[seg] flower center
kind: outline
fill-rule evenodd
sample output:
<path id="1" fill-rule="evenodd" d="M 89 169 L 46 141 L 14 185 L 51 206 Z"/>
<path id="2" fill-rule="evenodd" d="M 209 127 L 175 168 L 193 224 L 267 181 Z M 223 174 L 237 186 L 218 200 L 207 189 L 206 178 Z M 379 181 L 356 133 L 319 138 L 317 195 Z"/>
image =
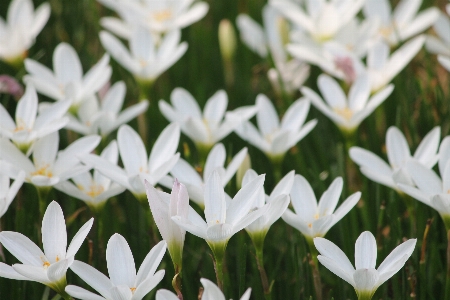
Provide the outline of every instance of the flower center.
<path id="1" fill-rule="evenodd" d="M 172 17 L 172 11 L 168 9 L 166 9 L 161 11 L 160 11 L 153 14 L 153 18 L 158 22 L 162 23 L 162 22 L 166 21 Z"/>
<path id="2" fill-rule="evenodd" d="M 347 107 L 343 108 L 334 108 L 333 110 L 339 115 L 343 117 L 346 121 L 350 121 L 353 115 L 353 111 Z"/>
<path id="3" fill-rule="evenodd" d="M 46 260 L 43 264 L 44 269 L 47 269 L 51 264 L 47 261 Z"/>
<path id="4" fill-rule="evenodd" d="M 104 187 L 102 185 L 92 184 L 86 194 L 91 197 L 94 198 L 103 192 L 104 192 Z"/>
<path id="5" fill-rule="evenodd" d="M 38 169 L 34 172 L 31 173 L 32 176 L 36 176 L 39 175 L 48 177 L 52 177 L 53 175 L 51 170 L 49 170 L 49 166 L 47 165 L 44 166 Z"/>
<path id="6" fill-rule="evenodd" d="M 133 295 L 136 289 L 136 287 L 134 287 L 130 288 L 130 289 L 132 293 Z"/>

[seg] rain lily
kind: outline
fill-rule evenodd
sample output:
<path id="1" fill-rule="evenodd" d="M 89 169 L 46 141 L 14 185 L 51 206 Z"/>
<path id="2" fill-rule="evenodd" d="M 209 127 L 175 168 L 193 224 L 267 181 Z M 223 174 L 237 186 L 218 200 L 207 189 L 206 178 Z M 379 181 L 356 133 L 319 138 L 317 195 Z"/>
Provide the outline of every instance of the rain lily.
<path id="1" fill-rule="evenodd" d="M 90 172 L 85 172 L 75 176 L 72 178 L 72 182 L 68 180 L 55 184 L 56 189 L 65 193 L 75 198 L 83 201 L 94 211 L 100 211 L 108 199 L 123 192 L 126 189 L 117 183 L 113 182 L 95 169 L 92 175 Z M 100 157 L 108 161 L 113 164 L 117 165 L 118 161 L 118 149 L 116 141 L 112 141 L 101 153 Z"/>
<path id="2" fill-rule="evenodd" d="M 175 179 L 171 194 L 164 193 L 157 190 L 146 181 L 145 183 L 148 201 L 155 222 L 162 237 L 167 243 L 168 250 L 174 264 L 176 274 L 181 273 L 182 267 L 182 256 L 186 230 L 184 228 L 180 228 L 170 217 L 178 216 L 185 219 L 188 217 L 189 211 L 189 196 L 186 187 Z"/>
<path id="3" fill-rule="evenodd" d="M 353 286 L 359 300 L 367 299 L 370 300 L 379 286 L 389 279 L 402 268 L 413 252 L 416 244 L 417 239 L 410 239 L 395 248 L 376 269 L 377 247 L 375 238 L 371 232 L 365 230 L 358 238 L 355 245 L 355 268 L 351 263 L 343 251 L 333 243 L 326 239 L 318 237 L 314 239 L 314 244 L 321 255 L 318 256 L 318 261 L 333 273 Z"/>
<path id="4" fill-rule="evenodd" d="M 337 82 L 328 75 L 323 74 L 318 77 L 318 85 L 319 89 L 323 95 L 327 104 L 313 91 L 307 87 L 303 87 L 301 91 L 307 98 L 311 100 L 312 104 L 335 123 L 344 133 L 351 134 L 355 131 L 361 122 L 368 116 L 390 95 L 393 90 L 393 85 L 389 85 L 377 93 L 370 97 L 370 83 L 368 75 L 363 75 L 357 78 L 351 87 L 347 98 L 344 92 Z"/>
<path id="5" fill-rule="evenodd" d="M 310 106 L 310 102 L 305 99 L 298 99 L 288 108 L 280 123 L 278 115 L 272 102 L 263 94 L 258 94 L 256 101 L 256 107 L 259 109 L 256 115 L 258 130 L 251 122 L 246 122 L 240 127 L 236 131 L 242 138 L 261 150 L 273 161 L 281 161 L 288 150 L 295 145 L 315 127 L 317 120 L 312 120 L 304 125 Z"/>
<path id="6" fill-rule="evenodd" d="M 93 134 L 99 134 L 104 138 L 121 125 L 128 122 L 147 110 L 149 103 L 147 100 L 143 100 L 136 104 L 130 106 L 121 112 L 125 97 L 126 91 L 126 87 L 124 82 L 120 81 L 111 86 L 107 91 L 104 97 L 100 100 L 96 97 L 82 103 L 79 108 L 77 114 L 77 118 L 73 115 L 69 115 L 70 120 L 66 127 L 66 128 L 77 132 L 84 135 Z"/>
<path id="7" fill-rule="evenodd" d="M 22 151 L 28 155 L 28 151 L 31 150 L 33 144 L 36 140 L 45 136 L 62 128 L 68 123 L 69 119 L 63 115 L 68 111 L 70 105 L 70 101 L 61 101 L 48 106 L 37 115 L 38 111 L 38 99 L 35 88 L 31 85 L 28 85 L 24 94 L 17 104 L 15 116 L 15 121 L 11 118 L 9 114 L 2 104 L 0 104 L 0 136 L 11 139 L 16 146 Z"/>
<path id="8" fill-rule="evenodd" d="M 53 289 L 67 299 L 64 290 L 66 286 L 66 274 L 67 270 L 72 264 L 76 253 L 85 239 L 93 224 L 93 218 L 84 224 L 73 238 L 67 249 L 67 234 L 63 211 L 57 202 L 53 201 L 48 205 L 42 221 L 42 241 L 44 253 L 28 238 L 18 232 L 4 231 L 0 232 L 0 243 L 22 263 L 10 266 L 0 262 L 0 276 L 11 279 L 36 281 L 46 285 Z"/>
<path id="9" fill-rule="evenodd" d="M 109 64 L 109 56 L 106 55 L 83 76 L 82 66 L 78 55 L 73 47 L 66 43 L 60 43 L 55 49 L 53 56 L 53 71 L 36 61 L 29 59 L 25 59 L 25 68 L 29 74 L 24 77 L 25 83 L 32 83 L 38 92 L 55 100 L 65 100 L 69 99 L 71 102 L 71 111 L 76 113 L 82 102 L 94 97 L 94 94 L 101 89 L 110 78 L 112 70 Z"/>
<path id="10" fill-rule="evenodd" d="M 407 140 L 400 130 L 393 126 L 388 129 L 386 136 L 386 148 L 389 164 L 371 152 L 359 147 L 351 147 L 349 153 L 351 159 L 360 166 L 361 172 L 370 179 L 376 182 L 387 186 L 399 192 L 397 184 L 402 183 L 408 185 L 415 186 L 408 172 L 406 168 L 407 161 L 414 160 L 422 164 L 427 168 L 430 169 L 435 165 L 438 160 L 438 150 L 440 138 L 440 127 L 436 127 L 426 135 L 417 148 L 416 152 L 411 156 Z"/>
<path id="11" fill-rule="evenodd" d="M 58 132 L 54 132 L 36 141 L 32 152 L 33 160 L 31 160 L 14 145 L 5 138 L 0 138 L 0 169 L 11 178 L 16 178 L 21 170 L 26 172 L 25 181 L 30 183 L 38 187 L 51 187 L 60 182 L 64 181 L 88 170 L 90 166 L 86 166 L 80 163 L 79 157 L 87 154 L 94 150 L 100 141 L 100 137 L 94 135 L 81 138 L 72 143 L 64 150 L 58 151 L 59 143 L 59 137 Z"/>
<path id="12" fill-rule="evenodd" d="M 422 0 L 400 0 L 393 12 L 391 9 L 390 0 L 366 0 L 363 9 L 364 14 L 368 19 L 373 18 L 377 19 L 380 23 L 379 35 L 392 46 L 396 46 L 397 44 L 410 38 L 422 32 L 427 29 L 436 21 L 439 16 L 439 10 L 433 7 L 425 10 L 418 14 L 418 11 L 422 3 Z"/>
<path id="13" fill-rule="evenodd" d="M 225 162 L 227 157 L 225 147 L 222 143 L 217 143 L 209 153 L 201 177 L 195 168 L 191 166 L 188 162 L 181 158 L 177 162 L 170 172 L 172 176 L 185 185 L 189 194 L 190 199 L 199 205 L 203 209 L 205 204 L 204 201 L 204 186 L 206 181 L 215 169 L 219 173 L 221 180 L 222 186 L 225 187 L 241 165 L 247 153 L 247 148 L 243 148 L 239 153 L 235 155 L 226 168 L 225 167 Z M 169 189 L 173 184 L 173 179 L 166 177 L 160 183 Z"/>
<path id="14" fill-rule="evenodd" d="M 284 221 L 301 232 L 309 242 L 316 237 L 324 237 L 328 230 L 332 227 L 348 213 L 357 203 L 361 197 L 361 193 L 357 192 L 351 195 L 343 202 L 339 208 L 335 211 L 337 205 L 343 188 L 343 181 L 341 177 L 336 178 L 329 187 L 322 195 L 318 204 L 313 190 L 307 180 L 302 175 L 295 175 L 294 182 L 290 196 L 295 213 L 288 208 L 282 216 Z"/>
<path id="15" fill-rule="evenodd" d="M 154 144 L 148 159 L 145 146 L 141 138 L 137 132 L 128 125 L 123 125 L 118 129 L 117 140 L 120 156 L 124 166 L 124 169 L 109 161 L 101 157 L 94 155 L 86 155 L 81 158 L 84 163 L 91 165 L 103 175 L 123 186 L 135 195 L 136 198 L 146 203 L 146 191 L 144 185 L 144 178 L 152 185 L 156 185 L 172 168 L 177 162 L 179 157 L 179 153 L 175 153 L 177 149 L 180 135 L 179 126 L 176 124 L 169 124 L 161 133 Z"/>
<path id="16" fill-rule="evenodd" d="M 21 64 L 23 60 L 27 55 L 27 50 L 34 44 L 36 36 L 38 35 L 48 21 L 51 10 L 50 4 L 46 2 L 42 4 L 35 11 L 32 0 L 12 0 L 9 6 L 6 20 L 0 17 L 0 59 L 12 65 L 16 65 Z"/>
<path id="17" fill-rule="evenodd" d="M 13 184 L 12 183 L 10 187 L 10 178 L 7 176 L 0 173 L 0 218 L 5 214 L 16 195 L 23 183 L 26 175 L 24 171 L 21 171 L 16 178 Z"/>
<path id="18" fill-rule="evenodd" d="M 439 158 L 438 165 L 441 177 L 438 176 L 433 170 L 422 164 L 416 161 L 408 161 L 406 168 L 414 183 L 417 187 L 410 186 L 402 183 L 398 184 L 399 189 L 412 197 L 433 208 L 440 214 L 445 224 L 447 230 L 450 230 L 450 193 L 450 137 L 446 137 L 442 142 L 439 151 Z"/>
<path id="19" fill-rule="evenodd" d="M 111 55 L 114 59 L 132 74 L 139 83 L 146 84 L 151 84 L 164 72 L 177 62 L 186 51 L 188 46 L 185 41 L 180 44 L 181 32 L 178 30 L 171 31 L 164 36 L 159 44 L 154 41 L 154 38 L 148 30 L 137 26 L 132 32 L 129 41 L 130 51 L 115 37 L 111 34 L 105 31 L 100 32 L 100 40 L 103 46 Z"/>
<path id="20" fill-rule="evenodd" d="M 208 152 L 211 147 L 229 134 L 243 122 L 251 118 L 256 112 L 256 108 L 251 106 L 237 108 L 234 111 L 226 112 L 228 101 L 227 94 L 222 90 L 218 91 L 210 98 L 206 102 L 203 113 L 201 111 L 197 102 L 189 92 L 181 88 L 175 88 L 171 94 L 171 100 L 172 106 L 162 100 L 159 101 L 159 107 L 161 112 L 169 121 L 179 123 L 182 132 L 188 136 L 196 145 L 199 150 Z"/>
<path id="21" fill-rule="evenodd" d="M 202 277 L 200 280 L 204 288 L 202 294 L 201 300 L 224 300 L 226 299 L 219 287 L 209 280 Z M 163 289 L 159 289 L 156 294 L 156 300 L 177 300 L 179 299 L 175 294 L 170 291 Z M 239 300 L 249 300 L 251 293 L 251 288 L 248 288 Z"/>
<path id="22" fill-rule="evenodd" d="M 100 22 L 102 26 L 119 36 L 128 39 L 131 35 L 132 28 L 137 25 L 141 26 L 154 33 L 161 34 L 176 29 L 182 29 L 196 22 L 204 17 L 209 9 L 209 5 L 205 2 L 194 1 L 190 0 L 172 1 L 168 0 L 153 2 L 155 1 L 133 1 L 121 0 L 117 1 L 111 0 L 97 0 L 114 11 L 121 17 L 121 19 L 110 17 L 102 18 Z"/>
<path id="23" fill-rule="evenodd" d="M 163 270 L 156 271 L 166 251 L 166 242 L 162 241 L 152 248 L 145 258 L 136 274 L 135 262 L 130 248 L 124 237 L 116 233 L 108 241 L 106 252 L 107 267 L 110 278 L 104 275 L 91 266 L 81 261 L 74 261 L 70 268 L 75 273 L 91 287 L 101 294 L 100 296 L 77 286 L 72 285 L 68 285 L 65 290 L 69 295 L 78 299 L 85 300 L 98 299 L 115 300 L 119 299 L 126 300 L 139 300 L 145 297 L 163 278 L 165 271 Z"/>

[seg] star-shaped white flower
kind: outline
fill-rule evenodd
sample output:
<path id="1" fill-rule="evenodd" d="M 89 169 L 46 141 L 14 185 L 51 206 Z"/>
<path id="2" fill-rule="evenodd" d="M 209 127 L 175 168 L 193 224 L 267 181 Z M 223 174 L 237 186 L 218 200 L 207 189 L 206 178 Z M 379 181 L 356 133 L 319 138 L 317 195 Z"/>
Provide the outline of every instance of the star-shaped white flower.
<path id="1" fill-rule="evenodd" d="M 392 126 L 388 130 L 386 136 L 386 148 L 389 164 L 371 152 L 359 147 L 351 147 L 349 153 L 350 157 L 354 162 L 360 166 L 360 170 L 365 176 L 374 181 L 387 186 L 400 192 L 397 184 L 401 183 L 413 186 L 414 184 L 406 168 L 407 161 L 414 160 L 430 169 L 438 162 L 438 156 L 437 152 L 439 147 L 440 137 L 440 127 L 436 127 L 425 136 L 412 157 L 411 155 L 407 141 L 405 137 L 397 127 Z"/>
<path id="2" fill-rule="evenodd" d="M 72 264 L 76 253 L 85 239 L 93 224 L 93 218 L 84 224 L 73 238 L 67 249 L 67 237 L 66 226 L 63 213 L 61 208 L 57 202 L 52 201 L 47 208 L 42 221 L 42 241 L 44 253 L 27 237 L 19 233 L 8 231 L 4 231 L 0 232 L 0 243 L 22 263 L 10 266 L 0 262 L 0 277 L 2 277 L 19 280 L 27 280 L 39 282 L 50 287 L 59 293 L 63 293 L 66 285 L 66 274 L 67 270 Z"/>
<path id="3" fill-rule="evenodd" d="M 384 260 L 376 270 L 377 247 L 375 237 L 368 231 L 364 231 L 358 238 L 355 245 L 355 268 L 351 263 L 342 250 L 338 248 L 335 244 L 326 239 L 318 237 L 314 239 L 314 244 L 321 255 L 317 257 L 320 262 L 333 273 L 353 286 L 359 299 L 371 299 L 378 287 L 394 275 L 402 268 L 413 252 L 416 244 L 417 239 L 410 239 L 396 247 Z"/>
<path id="4" fill-rule="evenodd" d="M 162 241 L 152 248 L 143 261 L 137 273 L 133 256 L 130 248 L 124 237 L 116 233 L 108 241 L 106 252 L 106 256 L 109 278 L 104 275 L 91 266 L 81 261 L 74 261 L 70 268 L 75 273 L 90 286 L 103 296 L 99 296 L 78 286 L 68 285 L 65 290 L 70 296 L 83 300 L 90 300 L 94 299 L 99 300 L 139 300 L 145 297 L 164 277 L 165 271 L 163 270 L 156 271 L 166 251 L 166 242 Z"/>

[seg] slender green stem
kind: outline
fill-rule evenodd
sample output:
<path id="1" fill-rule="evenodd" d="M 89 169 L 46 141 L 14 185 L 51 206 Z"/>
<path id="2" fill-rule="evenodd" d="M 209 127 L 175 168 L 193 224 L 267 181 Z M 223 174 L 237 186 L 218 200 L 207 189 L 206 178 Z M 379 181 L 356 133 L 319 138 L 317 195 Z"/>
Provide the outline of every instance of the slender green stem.
<path id="1" fill-rule="evenodd" d="M 36 186 L 36 188 L 38 196 L 39 206 L 40 220 L 42 220 L 46 210 L 47 206 L 47 200 L 51 187 L 46 187 Z"/>
<path id="2" fill-rule="evenodd" d="M 373 292 L 357 292 L 358 298 L 358 300 L 371 300 L 373 296 Z"/>
<path id="3" fill-rule="evenodd" d="M 217 284 L 217 286 L 222 290 L 220 291 L 224 291 L 224 279 L 223 266 L 225 254 L 226 247 L 228 241 L 224 241 L 226 242 L 212 243 L 208 243 L 213 253 L 214 257 L 214 266 L 216 274 Z"/>
<path id="4" fill-rule="evenodd" d="M 421 280 L 419 280 L 420 295 L 420 299 L 425 299 L 426 297 L 426 280 L 427 276 L 426 271 L 426 253 L 427 239 L 428 235 L 433 219 L 428 219 L 427 222 L 424 232 L 422 241 L 421 254 L 420 260 L 419 262 L 420 268 L 420 272 Z"/>
<path id="5" fill-rule="evenodd" d="M 408 216 L 410 224 L 410 236 L 416 236 L 416 232 L 417 228 L 416 221 L 415 202 L 415 200 L 411 197 L 403 193 L 399 193 L 407 209 Z"/>
<path id="6" fill-rule="evenodd" d="M 322 298 L 322 287 L 321 280 L 318 267 L 318 258 L 317 260 L 318 253 L 317 249 L 316 249 L 312 238 L 307 238 L 308 245 L 310 250 L 311 258 L 310 265 L 311 265 L 313 280 L 316 296 L 316 300 L 321 300 Z"/>
<path id="7" fill-rule="evenodd" d="M 267 300 L 271 300 L 271 289 L 268 280 L 266 272 L 264 266 L 263 252 L 263 248 L 262 247 L 258 247 L 257 249 L 256 247 L 256 256 L 258 269 L 260 273 L 261 280 L 265 298 Z"/>
<path id="8" fill-rule="evenodd" d="M 180 299 L 178 300 L 183 300 L 183 297 L 181 289 L 182 289 L 181 276 L 181 271 L 180 273 L 176 272 L 176 273 L 172 280 L 172 285 L 177 294 L 177 297 Z"/>
<path id="9" fill-rule="evenodd" d="M 143 114 L 138 115 L 137 119 L 138 123 L 138 130 L 144 144 L 145 145 L 147 145 L 147 133 L 148 135 L 147 126 L 148 126 L 145 113 L 141 113 Z M 145 82 L 141 81 L 137 81 L 139 88 L 139 101 L 140 101 L 147 99 L 150 103 L 150 90 L 152 86 L 153 82 Z"/>
<path id="10" fill-rule="evenodd" d="M 282 176 L 282 165 L 284 157 L 284 155 L 280 155 L 278 156 L 269 156 L 270 159 L 272 163 L 275 182 L 279 182 L 281 180 Z"/>

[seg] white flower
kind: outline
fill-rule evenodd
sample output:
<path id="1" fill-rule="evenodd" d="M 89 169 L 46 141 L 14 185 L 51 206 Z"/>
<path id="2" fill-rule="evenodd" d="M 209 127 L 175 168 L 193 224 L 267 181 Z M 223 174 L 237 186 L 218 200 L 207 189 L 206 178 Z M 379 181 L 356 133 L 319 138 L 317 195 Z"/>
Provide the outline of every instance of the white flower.
<path id="1" fill-rule="evenodd" d="M 164 72 L 177 62 L 186 51 L 188 46 L 185 41 L 180 44 L 181 32 L 177 30 L 172 31 L 165 35 L 159 44 L 156 43 L 151 33 L 147 30 L 137 26 L 132 33 L 129 41 L 130 51 L 115 37 L 106 31 L 100 32 L 100 40 L 103 46 L 111 55 L 114 59 L 126 69 L 139 81 L 152 83 Z"/>
<path id="2" fill-rule="evenodd" d="M 314 244 L 321 255 L 317 257 L 320 262 L 333 273 L 353 286 L 359 299 L 371 299 L 377 288 L 395 274 L 402 268 L 413 252 L 416 244 L 417 239 L 410 239 L 396 247 L 384 260 L 376 270 L 377 247 L 375 237 L 368 231 L 364 231 L 358 238 L 355 244 L 355 268 L 351 263 L 343 251 L 334 244 L 326 239 L 318 237 L 314 239 Z"/>
<path id="3" fill-rule="evenodd" d="M 244 148 L 234 156 L 226 168 L 225 167 L 225 162 L 227 157 L 225 148 L 222 143 L 217 143 L 209 153 L 201 176 L 200 176 L 195 168 L 191 166 L 188 162 L 181 158 L 177 162 L 170 172 L 172 176 L 185 185 L 188 191 L 190 199 L 196 203 L 202 208 L 204 208 L 204 186 L 206 181 L 215 169 L 219 174 L 221 179 L 222 186 L 225 187 L 237 171 L 244 160 L 247 153 L 247 148 Z M 173 184 L 173 179 L 166 176 L 160 183 L 169 189 Z"/>
<path id="4" fill-rule="evenodd" d="M 100 136 L 89 136 L 81 138 L 72 143 L 64 150 L 58 151 L 59 143 L 59 137 L 58 132 L 54 132 L 40 139 L 35 143 L 32 154 L 33 158 L 32 161 L 16 147 L 6 139 L 0 137 L 0 168 L 12 178 L 16 178 L 21 169 L 26 172 L 26 176 L 25 181 L 33 184 L 38 187 L 50 187 L 60 182 L 67 180 L 88 170 L 91 167 L 80 164 L 79 156 L 85 155 L 93 151 L 100 141 Z"/>
<path id="5" fill-rule="evenodd" d="M 313 190 L 307 180 L 302 175 L 295 175 L 293 187 L 290 194 L 295 213 L 288 209 L 285 212 L 282 217 L 284 221 L 298 230 L 308 239 L 325 236 L 328 230 L 346 215 L 357 203 L 361 197 L 361 193 L 357 192 L 351 195 L 341 204 L 339 208 L 335 211 L 337 205 L 343 188 L 343 181 L 341 177 L 336 178 L 329 187 L 322 195 L 318 204 Z"/>
<path id="6" fill-rule="evenodd" d="M 422 0 L 401 0 L 392 13 L 389 0 L 366 0 L 364 4 L 363 11 L 366 18 L 376 18 L 380 23 L 379 35 L 392 46 L 394 46 L 401 42 L 406 40 L 422 32 L 431 26 L 437 19 L 439 15 L 439 11 L 436 7 L 429 8 L 417 14 L 418 11 L 422 3 Z"/>
<path id="7" fill-rule="evenodd" d="M 441 177 L 441 178 L 431 169 L 416 161 L 409 161 L 407 164 L 407 170 L 413 181 L 417 187 L 414 187 L 400 183 L 398 186 L 402 191 L 423 203 L 435 209 L 441 216 L 446 226 L 447 230 L 450 229 L 450 138 L 448 135 L 442 142 L 439 151 L 439 158 L 438 165 Z"/>
<path id="8" fill-rule="evenodd" d="M 293 23 L 304 30 L 310 37 L 310 38 L 318 43 L 321 43 L 334 38 L 341 28 L 353 19 L 363 6 L 365 0 L 330 1 L 326 0 L 306 1 L 306 11 L 298 5 L 286 0 L 272 1 L 271 5 L 278 9 L 283 14 Z"/>
<path id="9" fill-rule="evenodd" d="M 145 258 L 136 275 L 136 270 L 133 255 L 129 246 L 124 237 L 116 233 L 108 241 L 106 252 L 106 256 L 108 271 L 110 279 L 86 263 L 79 261 L 74 261 L 70 268 L 75 273 L 85 282 L 103 296 L 99 296 L 78 286 L 68 285 L 65 290 L 69 295 L 78 299 L 87 300 L 98 299 L 115 300 L 119 299 L 126 300 L 139 300 L 145 297 L 163 278 L 165 271 L 163 270 L 156 271 L 166 251 L 166 242 L 162 241 L 152 248 Z"/>
<path id="10" fill-rule="evenodd" d="M 439 54 L 443 56 L 450 57 L 450 35 L 448 34 L 450 31 L 450 17 L 449 19 L 450 11 L 450 4 L 448 4 L 448 16 L 442 13 L 439 16 L 436 22 L 434 23 L 433 28 L 438 37 L 434 36 L 427 36 L 427 38 L 425 46 L 428 51 L 434 54 Z"/>
<path id="11" fill-rule="evenodd" d="M 6 22 L 0 16 L 0 59 L 12 64 L 19 62 L 22 62 L 23 58 L 27 56 L 27 50 L 34 44 L 36 36 L 38 35 L 47 22 L 50 15 L 51 9 L 50 4 L 46 2 L 42 4 L 34 11 L 33 1 L 29 0 L 13 0 L 9 5 Z"/>
<path id="12" fill-rule="evenodd" d="M 256 106 L 258 109 L 256 117 L 258 128 L 249 122 L 245 122 L 242 126 L 237 128 L 236 132 L 242 138 L 261 150 L 270 158 L 275 158 L 283 157 L 286 152 L 295 145 L 315 127 L 317 120 L 312 120 L 304 124 L 309 111 L 310 103 L 307 99 L 298 99 L 288 108 L 280 123 L 278 115 L 272 102 L 263 94 L 259 94 L 256 99 Z"/>
<path id="13" fill-rule="evenodd" d="M 12 183 L 10 187 L 10 180 L 9 176 L 3 175 L 0 170 L 0 218 L 5 214 L 16 195 L 23 183 L 26 175 L 24 171 L 21 171 L 16 178 L 13 184 Z"/>
<path id="14" fill-rule="evenodd" d="M 369 75 L 371 87 L 371 91 L 374 92 L 378 91 L 383 88 L 401 71 L 405 68 L 405 67 L 421 49 L 425 41 L 425 36 L 421 35 L 407 42 L 389 56 L 389 47 L 385 42 L 381 41 L 375 44 L 369 49 L 367 57 L 367 71 Z"/>
<path id="15" fill-rule="evenodd" d="M 84 135 L 93 134 L 99 134 L 104 138 L 121 125 L 126 123 L 147 110 L 149 103 L 147 100 L 143 100 L 136 104 L 129 106 L 121 112 L 126 92 L 126 87 L 124 82 L 120 81 L 110 87 L 103 98 L 99 101 L 97 97 L 94 97 L 82 103 L 77 112 L 77 117 L 71 114 L 68 115 L 70 122 L 64 127 Z"/>
<path id="16" fill-rule="evenodd" d="M 90 172 L 85 172 L 71 178 L 73 182 L 67 180 L 62 182 L 57 183 L 54 187 L 59 190 L 75 198 L 84 201 L 92 210 L 98 210 L 102 208 L 108 199 L 123 192 L 126 189 L 114 181 L 113 183 L 108 177 L 106 177 L 96 170 L 95 169 L 92 175 Z M 112 141 L 102 152 L 99 156 L 113 164 L 117 164 L 118 160 L 118 149 L 116 141 Z"/>
<path id="17" fill-rule="evenodd" d="M 148 201 L 154 220 L 163 239 L 167 242 L 167 246 L 171 257 L 175 267 L 175 271 L 177 274 L 181 272 L 182 266 L 182 256 L 186 232 L 184 228 L 180 228 L 170 217 L 179 216 L 182 218 L 187 218 L 189 211 L 189 196 L 186 187 L 175 179 L 171 194 L 157 191 L 154 187 L 147 182 L 145 183 Z"/>
<path id="18" fill-rule="evenodd" d="M 251 118 L 256 112 L 256 108 L 251 106 L 241 107 L 226 113 L 228 102 L 227 94 L 222 90 L 218 91 L 206 102 L 203 113 L 201 111 L 197 102 L 187 90 L 180 88 L 175 88 L 171 94 L 171 102 L 173 107 L 162 100 L 159 101 L 159 107 L 161 112 L 169 121 L 179 123 L 182 132 L 188 136 L 198 147 L 209 149 L 229 134 L 243 122 Z"/>
<path id="19" fill-rule="evenodd" d="M 370 83 L 367 75 L 363 75 L 357 78 L 351 87 L 347 98 L 344 92 L 337 82 L 327 75 L 323 74 L 318 77 L 318 87 L 324 97 L 327 104 L 313 91 L 307 87 L 303 87 L 301 91 L 307 98 L 311 100 L 312 104 L 335 123 L 341 130 L 350 133 L 354 132 L 361 122 L 368 116 L 390 95 L 393 90 L 393 85 L 389 85 L 385 88 L 369 98 L 370 94 Z"/>
<path id="20" fill-rule="evenodd" d="M 120 156 L 125 169 L 123 169 L 105 159 L 95 155 L 86 155 L 80 158 L 85 163 L 92 166 L 102 174 L 107 177 L 125 187 L 137 197 L 135 198 L 146 200 L 146 193 L 144 185 L 144 178 L 152 185 L 156 185 L 172 168 L 177 162 L 179 157 L 179 153 L 175 153 L 177 149 L 180 135 L 179 126 L 176 124 L 169 124 L 161 133 L 154 144 L 148 159 L 146 149 L 139 134 L 128 125 L 123 125 L 118 129 L 117 140 Z"/>
<path id="21" fill-rule="evenodd" d="M 28 85 L 24 94 L 17 104 L 15 116 L 15 122 L 10 116 L 6 109 L 0 103 L 0 136 L 11 139 L 17 147 L 26 153 L 31 149 L 33 144 L 36 140 L 45 136 L 62 128 L 68 123 L 69 119 L 63 115 L 68 111 L 70 105 L 70 101 L 61 101 L 48 106 L 38 114 L 38 99 L 35 88 L 31 85 Z"/>
<path id="22" fill-rule="evenodd" d="M 80 104 L 85 101 L 94 96 L 95 93 L 101 89 L 110 78 L 112 70 L 109 64 L 109 56 L 106 55 L 83 76 L 82 66 L 77 53 L 73 47 L 66 43 L 60 43 L 55 49 L 53 56 L 53 71 L 36 61 L 29 59 L 25 59 L 25 68 L 29 74 L 24 77 L 25 83 L 32 83 L 38 92 L 55 100 L 64 100 L 68 99 L 72 102 L 71 107 L 72 111 L 76 112 Z"/>
<path id="23" fill-rule="evenodd" d="M 401 183 L 414 186 L 414 184 L 406 169 L 407 162 L 413 159 L 430 169 L 435 165 L 438 160 L 438 150 L 440 138 L 440 127 L 436 127 L 425 136 L 412 157 L 411 155 L 407 141 L 405 137 L 397 127 L 392 126 L 388 130 L 386 136 L 386 148 L 389 164 L 371 152 L 359 147 L 354 147 L 350 148 L 349 154 L 352 160 L 360 166 L 360 170 L 365 176 L 374 181 L 399 191 L 397 184 Z"/>
<path id="24" fill-rule="evenodd" d="M 264 180 L 264 175 L 259 176 L 239 190 L 235 197 L 227 203 L 225 193 L 221 183 L 221 179 L 218 172 L 214 171 L 206 181 L 204 198 L 205 202 L 205 214 L 206 222 L 192 208 L 189 212 L 188 218 L 184 218 L 177 216 L 171 218 L 179 225 L 187 231 L 205 240 L 213 251 L 215 256 L 223 256 L 228 240 L 235 234 L 247 226 L 266 212 L 268 206 L 254 211 L 250 211 L 254 202 L 254 198 L 258 196 L 259 189 L 262 187 Z"/>
<path id="25" fill-rule="evenodd" d="M 0 241 L 5 248 L 18 259 L 21 263 L 10 266 L 0 262 L 0 276 L 7 278 L 19 280 L 29 280 L 39 282 L 50 287 L 59 293 L 63 293 L 66 285 L 66 272 L 73 262 L 76 253 L 85 239 L 93 224 L 93 218 L 84 224 L 73 238 L 67 249 L 67 237 L 66 226 L 63 213 L 61 208 L 57 202 L 52 201 L 47 208 L 42 221 L 42 241 L 44 252 L 41 251 L 30 239 L 19 233 L 7 231 L 0 232 Z"/>
<path id="26" fill-rule="evenodd" d="M 204 17 L 209 9 L 209 5 L 205 2 L 202 2 L 190 0 L 183 0 L 143 1 L 137 1 L 121 0 L 117 1 L 111 0 L 99 0 L 101 3 L 117 12 L 117 13 L 123 20 L 111 17 L 102 18 L 100 22 L 102 26 L 119 36 L 125 38 L 129 38 L 133 27 L 137 25 L 141 26 L 152 32 L 159 34 L 171 31 L 171 30 L 184 28 L 196 22 Z"/>

